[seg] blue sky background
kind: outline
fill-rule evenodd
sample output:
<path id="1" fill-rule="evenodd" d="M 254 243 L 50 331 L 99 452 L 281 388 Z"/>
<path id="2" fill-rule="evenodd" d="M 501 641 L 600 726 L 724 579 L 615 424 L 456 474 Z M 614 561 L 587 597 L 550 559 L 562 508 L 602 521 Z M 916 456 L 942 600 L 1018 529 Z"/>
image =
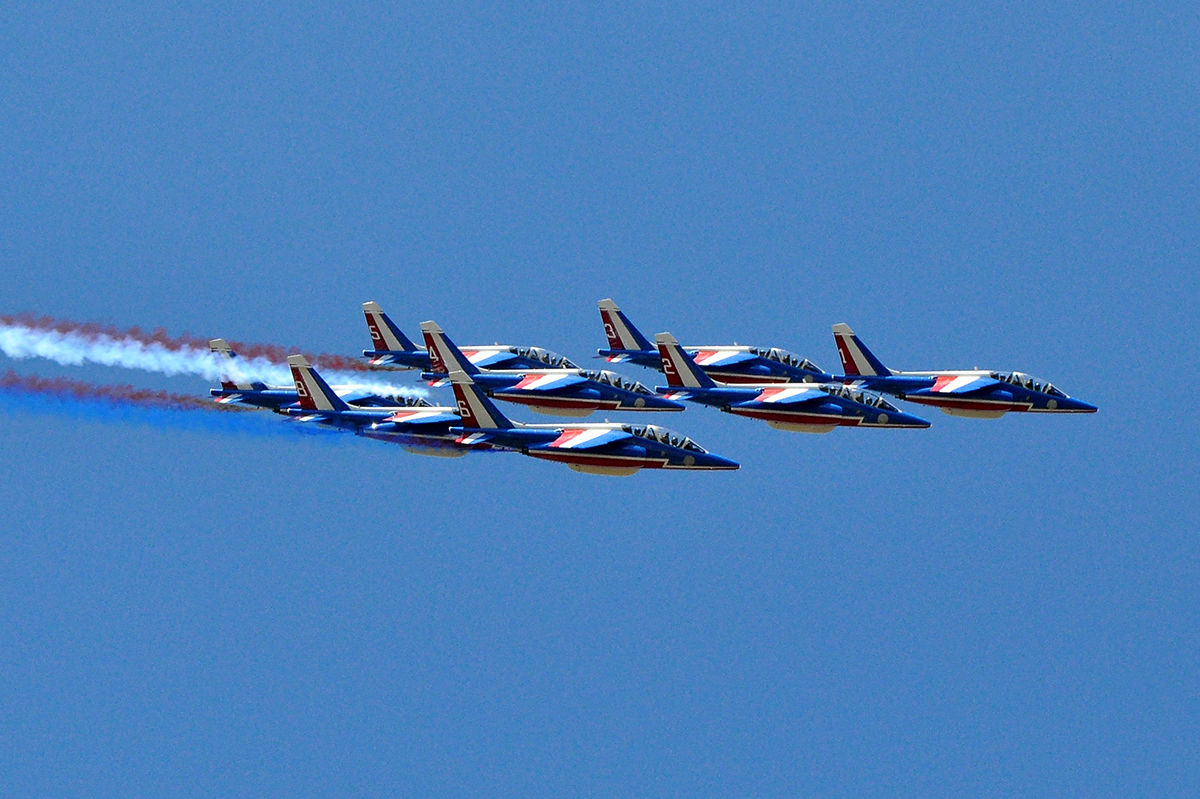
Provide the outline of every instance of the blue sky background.
<path id="1" fill-rule="evenodd" d="M 585 476 L 515 456 L 473 456 L 451 463 L 352 438 L 274 435 L 135 413 L 116 419 L 57 404 L 0 402 L 0 788 L 10 796 L 1194 796 L 1200 789 L 1198 415 L 1189 399 L 1197 379 L 1200 12 L 1194 4 L 819 4 L 801 7 L 668 5 L 441 5 L 415 9 L 349 4 L 260 7 L 24 6 L 0 18 L 0 313 L 27 312 L 354 354 L 368 344 L 359 304 L 377 299 L 410 334 L 431 317 L 459 340 L 541 344 L 583 360 L 604 343 L 594 301 L 611 295 L 648 334 L 668 329 L 687 342 L 782 345 L 830 369 L 838 364 L 828 325 L 845 321 L 897 368 L 1022 368 L 1100 406 L 1097 416 L 976 421 L 932 415 L 932 430 L 788 434 L 696 407 L 667 422 L 744 466 L 735 474 L 645 474 L 622 480 Z M 0 367 L 205 393 L 203 381 L 1 360 Z"/>

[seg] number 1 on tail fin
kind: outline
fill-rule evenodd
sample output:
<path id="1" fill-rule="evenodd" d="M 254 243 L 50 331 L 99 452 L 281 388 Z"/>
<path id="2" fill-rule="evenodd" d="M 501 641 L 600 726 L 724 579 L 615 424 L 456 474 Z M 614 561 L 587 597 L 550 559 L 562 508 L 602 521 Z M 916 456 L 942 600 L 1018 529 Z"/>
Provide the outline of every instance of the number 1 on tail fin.
<path id="1" fill-rule="evenodd" d="M 861 341 L 854 333 L 849 326 L 843 323 L 833 325 L 833 332 L 845 375 L 850 376 L 877 376 L 886 377 L 893 374 L 882 363 Z"/>

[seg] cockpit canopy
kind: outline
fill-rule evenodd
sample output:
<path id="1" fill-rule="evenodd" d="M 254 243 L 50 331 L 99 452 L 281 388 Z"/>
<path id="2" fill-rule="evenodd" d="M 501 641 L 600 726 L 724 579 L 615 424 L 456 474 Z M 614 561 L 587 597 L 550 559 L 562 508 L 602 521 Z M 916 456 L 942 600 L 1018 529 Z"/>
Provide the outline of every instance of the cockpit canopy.
<path id="1" fill-rule="evenodd" d="M 1052 396 L 1066 398 L 1066 394 L 1052 385 L 1047 381 L 1019 372 L 992 372 L 988 375 L 996 380 L 1025 388 L 1031 391 L 1048 394 Z"/>
<path id="2" fill-rule="evenodd" d="M 831 384 L 821 386 L 819 389 L 829 394 L 853 401 L 870 407 L 888 411 L 899 412 L 898 408 L 879 395 L 853 389 L 847 386 Z"/>
<path id="3" fill-rule="evenodd" d="M 539 347 L 517 347 L 513 346 L 508 348 L 510 353 L 541 362 L 551 368 L 577 369 L 579 367 L 564 356 Z"/>
<path id="4" fill-rule="evenodd" d="M 634 436 L 647 439 L 675 447 L 700 453 L 706 453 L 704 449 L 688 438 L 665 428 L 654 425 L 622 425 L 621 429 Z"/>
<path id="5" fill-rule="evenodd" d="M 587 377 L 597 382 L 635 393 L 654 396 L 654 392 L 639 382 L 631 381 L 611 371 L 599 370 L 592 370 L 584 372 Z"/>
<path id="6" fill-rule="evenodd" d="M 750 352 L 763 358 L 805 370 L 820 373 L 824 371 L 807 359 L 796 355 L 780 348 L 761 348 L 752 346 L 748 348 Z"/>

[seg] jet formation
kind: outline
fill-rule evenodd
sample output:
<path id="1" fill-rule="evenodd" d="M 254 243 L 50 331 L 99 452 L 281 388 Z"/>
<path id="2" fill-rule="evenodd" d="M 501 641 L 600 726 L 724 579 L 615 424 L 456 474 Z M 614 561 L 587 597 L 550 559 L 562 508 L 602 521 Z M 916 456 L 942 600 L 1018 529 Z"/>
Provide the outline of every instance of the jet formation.
<path id="1" fill-rule="evenodd" d="M 1017 371 L 963 370 L 901 371 L 888 369 L 845 323 L 832 326 L 843 374 L 833 374 L 782 348 L 737 345 L 681 345 L 670 332 L 658 333 L 652 343 L 609 298 L 597 303 L 608 346 L 596 355 L 612 364 L 629 363 L 661 372 L 667 385 L 651 387 L 604 369 L 584 369 L 564 356 L 542 347 L 525 345 L 457 345 L 434 320 L 421 323 L 422 345 L 407 337 L 375 301 L 362 304 L 372 347 L 362 352 L 370 369 L 416 371 L 431 387 L 450 386 L 455 404 L 437 406 L 422 398 L 382 396 L 353 387 L 328 384 L 302 354 L 287 357 L 294 384 L 273 386 L 240 378 L 236 354 L 222 338 L 208 342 L 222 366 L 221 387 L 210 391 L 215 401 L 269 409 L 292 420 L 350 432 L 429 456 L 460 457 L 472 451 L 503 451 L 561 463 L 578 472 L 626 476 L 644 469 L 723 471 L 739 469 L 737 462 L 709 452 L 684 434 L 650 423 L 560 421 L 534 424 L 508 419 L 495 402 L 519 405 L 537 414 L 578 419 L 599 411 L 637 414 L 682 412 L 689 404 L 702 405 L 790 432 L 827 433 L 838 427 L 920 430 L 931 423 L 898 407 L 892 400 L 933 407 L 953 416 L 992 419 L 1008 413 L 1095 413 L 1095 406 L 1071 397 L 1048 382 Z"/>

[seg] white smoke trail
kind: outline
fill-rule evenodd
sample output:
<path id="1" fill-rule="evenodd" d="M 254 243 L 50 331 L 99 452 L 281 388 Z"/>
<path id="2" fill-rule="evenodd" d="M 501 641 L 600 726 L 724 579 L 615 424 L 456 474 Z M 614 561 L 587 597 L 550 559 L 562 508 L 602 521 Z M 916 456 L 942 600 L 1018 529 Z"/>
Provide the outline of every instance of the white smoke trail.
<path id="1" fill-rule="evenodd" d="M 157 342 L 148 342 L 125 336 L 37 328 L 19 324 L 0 324 L 0 351 L 12 359 L 43 358 L 65 365 L 81 365 L 89 363 L 148 371 L 168 375 L 196 375 L 213 382 L 219 381 L 230 363 L 209 350 L 186 345 L 170 349 Z M 366 391 L 386 396 L 426 396 L 425 390 L 364 379 L 361 373 L 330 371 L 321 375 L 339 391 Z M 262 358 L 239 358 L 235 361 L 237 377 L 282 386 L 294 385 L 288 366 Z"/>

